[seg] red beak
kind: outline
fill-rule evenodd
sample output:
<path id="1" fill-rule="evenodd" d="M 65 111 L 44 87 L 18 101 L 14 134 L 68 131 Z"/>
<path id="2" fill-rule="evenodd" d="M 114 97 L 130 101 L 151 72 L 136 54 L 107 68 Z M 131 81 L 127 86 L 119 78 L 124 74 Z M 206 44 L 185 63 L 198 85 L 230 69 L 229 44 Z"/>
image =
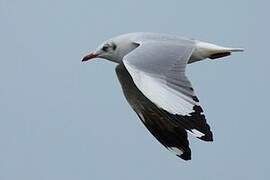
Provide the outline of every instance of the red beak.
<path id="1" fill-rule="evenodd" d="M 96 58 L 98 55 L 99 54 L 91 53 L 87 55 L 82 59 L 82 62 L 87 61 L 91 59 Z"/>

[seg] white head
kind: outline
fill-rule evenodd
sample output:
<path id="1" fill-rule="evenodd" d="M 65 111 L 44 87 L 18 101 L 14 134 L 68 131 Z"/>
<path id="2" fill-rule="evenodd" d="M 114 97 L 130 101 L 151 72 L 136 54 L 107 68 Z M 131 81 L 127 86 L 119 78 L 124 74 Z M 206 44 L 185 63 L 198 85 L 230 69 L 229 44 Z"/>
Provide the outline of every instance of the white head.
<path id="1" fill-rule="evenodd" d="M 98 46 L 97 50 L 91 53 L 90 53 L 83 58 L 82 61 L 87 61 L 91 59 L 98 58 L 102 58 L 115 62 L 120 63 L 122 60 L 124 56 L 137 47 L 139 46 L 130 40 L 132 38 L 131 37 L 126 35 L 122 35 L 108 40 L 104 42 L 99 46 Z"/>

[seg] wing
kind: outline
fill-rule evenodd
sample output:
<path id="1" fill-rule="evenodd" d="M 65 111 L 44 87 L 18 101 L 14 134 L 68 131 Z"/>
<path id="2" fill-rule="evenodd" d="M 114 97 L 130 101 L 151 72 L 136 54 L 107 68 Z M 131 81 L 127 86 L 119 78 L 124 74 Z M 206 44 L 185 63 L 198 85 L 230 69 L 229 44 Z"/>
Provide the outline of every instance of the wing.
<path id="1" fill-rule="evenodd" d="M 143 123 L 156 139 L 168 149 L 176 153 L 176 155 L 185 160 L 191 159 L 191 151 L 189 147 L 189 143 L 187 137 L 187 133 L 184 127 L 179 124 L 171 119 L 167 112 L 159 108 L 143 95 L 141 91 L 137 88 L 132 79 L 132 78 L 122 63 L 116 67 L 116 71 L 118 78 L 123 90 L 125 96 L 127 100 L 131 106 Z"/>
<path id="2" fill-rule="evenodd" d="M 176 122 L 182 126 L 192 134 L 201 139 L 207 141 L 213 141 L 212 134 L 209 126 L 206 121 L 202 108 L 200 107 L 198 99 L 195 94 L 190 82 L 185 75 L 185 71 L 186 65 L 194 49 L 194 45 L 191 43 L 181 43 L 147 40 L 149 41 L 135 41 L 139 46 L 124 57 L 123 62 L 138 89 L 154 104 L 159 108 L 165 111 L 170 116 L 170 120 Z"/>

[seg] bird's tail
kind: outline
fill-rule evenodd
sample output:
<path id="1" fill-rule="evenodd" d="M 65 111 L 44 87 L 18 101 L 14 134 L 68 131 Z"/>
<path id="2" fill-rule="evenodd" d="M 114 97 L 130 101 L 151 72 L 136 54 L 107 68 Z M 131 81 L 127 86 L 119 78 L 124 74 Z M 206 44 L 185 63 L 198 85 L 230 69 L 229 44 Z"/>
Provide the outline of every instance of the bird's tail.
<path id="1" fill-rule="evenodd" d="M 243 52 L 244 50 L 244 48 L 228 48 L 228 51 L 233 52 Z"/>
<path id="2" fill-rule="evenodd" d="M 208 57 L 208 58 L 213 59 L 215 59 L 231 55 L 232 52 L 242 52 L 245 50 L 242 48 L 224 48 L 226 47 L 218 49 L 217 48 L 216 52 L 215 52 Z"/>
<path id="3" fill-rule="evenodd" d="M 206 58 L 215 59 L 231 55 L 232 52 L 241 52 L 245 50 L 242 48 L 233 48 L 225 47 L 221 46 L 206 42 L 198 41 L 196 43 L 196 48 L 192 56 L 193 56 L 193 58 L 201 60 Z"/>

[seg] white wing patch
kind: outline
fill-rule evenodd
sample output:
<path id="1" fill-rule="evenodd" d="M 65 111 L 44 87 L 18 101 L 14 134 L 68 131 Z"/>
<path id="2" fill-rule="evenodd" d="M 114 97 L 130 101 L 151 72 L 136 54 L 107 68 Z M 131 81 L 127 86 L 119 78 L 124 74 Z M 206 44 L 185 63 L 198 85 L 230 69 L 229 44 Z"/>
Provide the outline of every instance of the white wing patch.
<path id="1" fill-rule="evenodd" d="M 138 114 L 143 122 L 145 122 L 145 119 L 142 113 L 139 112 Z"/>
<path id="2" fill-rule="evenodd" d="M 188 115 L 194 111 L 193 108 L 194 105 L 198 105 L 200 104 L 196 102 L 190 97 L 186 96 L 180 92 L 177 91 L 173 89 L 166 85 L 166 83 L 164 80 L 153 77 L 151 75 L 141 71 L 137 70 L 130 65 L 126 63 L 125 62 L 126 67 L 130 73 L 133 78 L 134 82 L 141 92 L 150 100 L 159 107 L 173 114 Z"/>
<path id="3" fill-rule="evenodd" d="M 181 156 L 183 153 L 183 151 L 176 147 L 168 147 L 168 149 L 176 155 Z"/>
<path id="4" fill-rule="evenodd" d="M 196 129 L 192 129 L 191 132 L 195 137 L 199 137 L 199 138 L 205 135 L 205 134 L 201 132 Z"/>

